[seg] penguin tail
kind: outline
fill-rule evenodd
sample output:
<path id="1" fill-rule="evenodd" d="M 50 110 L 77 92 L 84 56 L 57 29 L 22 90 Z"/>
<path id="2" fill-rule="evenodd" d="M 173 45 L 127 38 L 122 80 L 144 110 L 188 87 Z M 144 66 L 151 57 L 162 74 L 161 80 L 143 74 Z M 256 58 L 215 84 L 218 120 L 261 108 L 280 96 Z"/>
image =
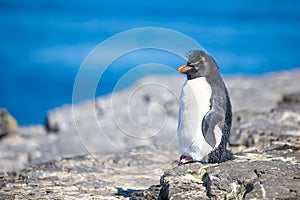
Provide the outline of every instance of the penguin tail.
<path id="1" fill-rule="evenodd" d="M 227 150 L 226 148 L 226 152 L 225 159 L 224 161 L 233 160 L 235 159 L 235 157 L 231 150 Z"/>

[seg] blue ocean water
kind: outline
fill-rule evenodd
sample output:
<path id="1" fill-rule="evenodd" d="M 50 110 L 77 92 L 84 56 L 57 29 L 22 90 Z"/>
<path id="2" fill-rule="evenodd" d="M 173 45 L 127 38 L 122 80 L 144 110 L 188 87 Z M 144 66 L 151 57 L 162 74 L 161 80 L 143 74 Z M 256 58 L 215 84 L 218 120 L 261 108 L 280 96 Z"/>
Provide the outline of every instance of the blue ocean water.
<path id="1" fill-rule="evenodd" d="M 26 1 L 12 0 L 0 0 L 0 50 L 1 72 L 0 97 L 0 106 L 8 109 L 16 118 L 21 125 L 43 123 L 47 110 L 72 102 L 72 90 L 77 71 L 85 58 L 96 45 L 114 35 L 133 28 L 148 27 L 161 27 L 176 30 L 192 38 L 202 45 L 217 61 L 223 74 L 227 75 L 236 74 L 254 75 L 272 71 L 286 70 L 300 67 L 300 1 L 294 0 L 281 1 L 267 0 L 255 0 L 247 2 L 235 0 L 231 1 L 162 1 L 158 0 L 146 1 L 102 1 L 94 0 L 88 1 L 30 0 Z M 170 53 L 154 50 L 144 50 L 125 55 L 115 61 L 102 77 L 96 95 L 100 96 L 111 92 L 122 75 L 135 66 L 151 62 L 162 63 L 175 69 L 185 61 L 181 58 Z M 148 71 L 132 77 L 132 82 L 141 77 L 154 73 L 164 73 L 157 71 Z"/>

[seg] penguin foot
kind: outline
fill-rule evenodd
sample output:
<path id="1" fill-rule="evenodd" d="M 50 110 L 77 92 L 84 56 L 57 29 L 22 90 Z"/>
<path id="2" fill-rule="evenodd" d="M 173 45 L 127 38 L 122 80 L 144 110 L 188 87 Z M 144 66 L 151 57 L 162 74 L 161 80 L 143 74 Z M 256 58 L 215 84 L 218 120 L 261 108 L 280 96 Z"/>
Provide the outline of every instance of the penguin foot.
<path id="1" fill-rule="evenodd" d="M 195 162 L 192 157 L 187 156 L 183 155 L 181 156 L 180 157 L 180 161 L 178 165 L 178 166 L 186 164 Z"/>

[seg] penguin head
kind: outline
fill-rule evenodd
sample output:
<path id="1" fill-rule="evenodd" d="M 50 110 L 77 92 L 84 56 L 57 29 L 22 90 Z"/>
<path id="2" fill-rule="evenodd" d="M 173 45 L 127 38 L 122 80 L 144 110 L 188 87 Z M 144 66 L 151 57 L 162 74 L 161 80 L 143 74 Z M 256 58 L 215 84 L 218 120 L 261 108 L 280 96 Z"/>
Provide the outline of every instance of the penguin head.
<path id="1" fill-rule="evenodd" d="M 192 79 L 200 77 L 207 77 L 212 74 L 219 74 L 219 70 L 217 65 L 213 58 L 209 55 L 203 51 L 195 50 L 196 51 L 192 51 L 190 55 L 188 56 L 188 60 L 186 64 L 181 66 L 178 68 L 178 72 L 186 74 L 188 79 Z"/>

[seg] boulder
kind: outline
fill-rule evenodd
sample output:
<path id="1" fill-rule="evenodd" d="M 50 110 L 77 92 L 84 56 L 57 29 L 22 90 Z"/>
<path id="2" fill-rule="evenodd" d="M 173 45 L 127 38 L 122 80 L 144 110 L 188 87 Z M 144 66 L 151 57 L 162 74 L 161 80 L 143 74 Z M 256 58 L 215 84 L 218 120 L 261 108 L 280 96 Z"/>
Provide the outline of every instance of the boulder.
<path id="1" fill-rule="evenodd" d="M 8 111 L 4 109 L 0 109 L 0 138 L 6 136 L 10 134 L 15 133 L 17 132 L 18 126 L 17 121 L 10 115 Z"/>

